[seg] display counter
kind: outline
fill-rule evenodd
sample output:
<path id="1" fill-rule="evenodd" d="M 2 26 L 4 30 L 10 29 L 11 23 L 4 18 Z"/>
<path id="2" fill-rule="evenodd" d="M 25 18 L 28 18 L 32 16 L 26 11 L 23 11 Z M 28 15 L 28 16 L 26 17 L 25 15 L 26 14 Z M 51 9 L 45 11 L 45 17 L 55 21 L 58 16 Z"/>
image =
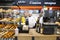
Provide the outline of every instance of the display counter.
<path id="1" fill-rule="evenodd" d="M 41 34 L 36 32 L 35 29 L 30 29 L 29 33 L 22 33 L 18 34 L 17 38 L 18 36 L 18 40 L 56 40 L 58 36 L 59 38 L 60 35 L 52 34 L 54 35 L 47 35 Z"/>

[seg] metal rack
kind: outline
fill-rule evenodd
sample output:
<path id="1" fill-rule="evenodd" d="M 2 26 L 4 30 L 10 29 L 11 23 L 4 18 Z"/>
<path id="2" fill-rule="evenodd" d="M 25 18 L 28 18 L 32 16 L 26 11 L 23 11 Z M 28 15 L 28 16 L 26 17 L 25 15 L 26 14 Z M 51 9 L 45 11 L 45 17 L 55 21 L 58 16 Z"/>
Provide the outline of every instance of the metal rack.
<path id="1" fill-rule="evenodd" d="M 9 24 L 10 25 L 10 24 L 13 24 L 13 26 L 18 23 L 17 22 L 13 22 L 13 21 L 2 21 L 0 20 L 0 23 L 2 23 L 3 25 L 5 25 L 3 28 L 0 28 L 0 40 L 15 40 L 15 36 L 14 35 L 15 34 L 15 29 L 11 29 L 10 27 L 9 29 L 5 29 L 4 27 L 7 26 Z M 9 32 L 11 33 L 11 30 L 13 33 L 12 37 L 5 38 L 1 36 L 3 36 Z M 12 6 L 0 6 L 0 8 L 3 8 L 5 7 L 11 9 L 10 7 Z M 3 12 L 0 12 L 3 15 L 4 14 Z M 4 17 L 2 16 L 2 18 L 1 19 L 4 19 Z M 5 13 L 6 14 L 6 12 Z M 5 16 L 7 16 L 5 15 Z M 5 17 L 6 18 L 6 17 Z M 8 19 L 7 19 L 8 20 Z M 5 24 L 6 24 L 6 25 Z M 8 27 L 9 27 L 9 26 Z M 11 26 L 12 27 L 12 26 Z M 2 34 L 3 33 L 3 34 Z"/>

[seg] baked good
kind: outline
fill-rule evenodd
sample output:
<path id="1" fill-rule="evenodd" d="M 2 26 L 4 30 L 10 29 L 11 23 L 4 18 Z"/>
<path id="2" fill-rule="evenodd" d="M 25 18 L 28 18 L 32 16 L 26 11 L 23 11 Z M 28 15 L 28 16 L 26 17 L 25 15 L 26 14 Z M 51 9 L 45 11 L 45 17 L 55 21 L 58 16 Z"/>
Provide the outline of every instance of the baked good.
<path id="1" fill-rule="evenodd" d="M 12 24 L 9 24 L 5 26 L 5 29 L 10 29 L 12 26 Z"/>
<path id="2" fill-rule="evenodd" d="M 4 24 L 0 24 L 0 28 L 4 28 L 6 26 Z"/>
<path id="3" fill-rule="evenodd" d="M 8 32 L 1 37 L 5 38 L 11 38 L 14 34 L 14 32 L 12 31 L 10 31 Z"/>

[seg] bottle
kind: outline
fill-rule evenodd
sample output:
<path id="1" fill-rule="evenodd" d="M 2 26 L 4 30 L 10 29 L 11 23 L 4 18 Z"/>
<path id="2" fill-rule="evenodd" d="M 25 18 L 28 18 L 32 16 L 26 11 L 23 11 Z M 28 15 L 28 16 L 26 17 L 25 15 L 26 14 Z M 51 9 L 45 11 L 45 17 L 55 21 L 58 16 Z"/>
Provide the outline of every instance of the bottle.
<path id="1" fill-rule="evenodd" d="M 18 28 L 16 28 L 15 31 L 15 36 L 19 35 L 18 34 Z"/>
<path id="2" fill-rule="evenodd" d="M 22 16 L 21 22 L 24 23 L 26 22 L 25 18 L 26 17 Z"/>
<path id="3" fill-rule="evenodd" d="M 25 22 L 25 24 L 24 22 L 22 29 L 24 34 L 25 33 L 29 33 L 28 23 L 29 24 L 28 19 L 27 18 Z"/>
<path id="4" fill-rule="evenodd" d="M 23 26 L 26 31 L 28 31 L 28 28 L 29 22 L 27 17 L 25 23 Z"/>
<path id="5" fill-rule="evenodd" d="M 25 32 L 29 33 L 29 21 L 27 17 L 25 24 L 26 25 L 26 29 L 27 31 Z"/>
<path id="6" fill-rule="evenodd" d="M 40 26 L 40 33 L 42 34 L 43 33 L 43 29 L 42 26 Z M 39 24 L 41 25 L 43 24 Z"/>
<path id="7" fill-rule="evenodd" d="M 40 28 L 39 17 L 38 18 L 36 24 L 36 32 L 40 33 Z"/>

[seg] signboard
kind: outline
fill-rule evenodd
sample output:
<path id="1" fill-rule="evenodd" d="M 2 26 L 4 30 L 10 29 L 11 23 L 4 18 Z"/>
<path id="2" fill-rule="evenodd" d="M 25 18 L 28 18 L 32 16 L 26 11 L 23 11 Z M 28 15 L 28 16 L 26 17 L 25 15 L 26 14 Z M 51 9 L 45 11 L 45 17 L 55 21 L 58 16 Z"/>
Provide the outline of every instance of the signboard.
<path id="1" fill-rule="evenodd" d="M 30 6 L 28 5 L 30 5 L 34 6 L 35 4 L 35 6 L 40 5 L 42 4 L 40 0 L 17 0 L 17 2 L 16 0 L 14 4 L 21 5 L 25 6 L 24 5 Z"/>
<path id="2" fill-rule="evenodd" d="M 0 3 L 3 1 L 3 2 L 6 1 L 7 4 L 8 2 L 9 1 L 15 1 L 11 4 L 15 5 L 26 6 L 41 6 L 45 5 L 50 6 L 60 6 L 60 0 L 4 0 L 0 0 Z"/>
<path id="3" fill-rule="evenodd" d="M 40 6 L 41 4 L 41 6 L 45 5 L 52 6 L 60 6 L 60 4 L 56 1 L 60 1 L 58 0 L 17 0 L 14 2 L 18 5 L 25 6 L 23 5 L 28 6 Z"/>

